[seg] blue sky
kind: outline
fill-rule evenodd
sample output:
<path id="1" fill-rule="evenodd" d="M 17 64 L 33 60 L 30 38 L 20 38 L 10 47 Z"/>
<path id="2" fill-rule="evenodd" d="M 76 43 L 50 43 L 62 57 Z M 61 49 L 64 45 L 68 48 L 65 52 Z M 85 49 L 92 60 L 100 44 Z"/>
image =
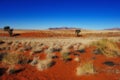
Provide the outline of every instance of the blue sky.
<path id="1" fill-rule="evenodd" d="M 12 28 L 19 29 L 46 29 L 50 27 L 62 27 L 64 26 L 81 28 L 88 29 L 97 29 L 95 30 L 102 29 L 117 27 L 120 27 L 120 0 L 0 0 L 0 28 L 1 28 L 7 25 L 11 26 Z"/>

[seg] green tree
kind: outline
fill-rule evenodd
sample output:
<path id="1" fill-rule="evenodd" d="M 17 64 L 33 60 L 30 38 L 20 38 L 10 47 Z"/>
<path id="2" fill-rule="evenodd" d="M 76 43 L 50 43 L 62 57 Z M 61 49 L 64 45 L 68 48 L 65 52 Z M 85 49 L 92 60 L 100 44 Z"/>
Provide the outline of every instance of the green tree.
<path id="1" fill-rule="evenodd" d="M 3 28 L 5 29 L 3 30 L 8 32 L 10 37 L 14 36 L 13 35 L 13 29 L 10 29 L 10 26 L 6 26 Z"/>
<path id="2" fill-rule="evenodd" d="M 80 29 L 79 29 L 75 30 L 75 33 L 78 38 L 79 34 L 81 31 Z"/>

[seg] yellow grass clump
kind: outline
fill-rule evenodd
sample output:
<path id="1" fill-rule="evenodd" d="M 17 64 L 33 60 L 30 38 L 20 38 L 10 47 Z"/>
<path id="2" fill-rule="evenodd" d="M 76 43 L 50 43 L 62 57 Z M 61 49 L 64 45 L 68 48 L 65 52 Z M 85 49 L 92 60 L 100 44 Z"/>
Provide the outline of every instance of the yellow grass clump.
<path id="1" fill-rule="evenodd" d="M 78 76 L 88 74 L 94 74 L 95 72 L 94 66 L 92 62 L 86 62 L 88 63 L 81 64 L 81 65 L 77 67 L 77 72 L 76 73 Z"/>
<path id="2" fill-rule="evenodd" d="M 7 54 L 3 57 L 2 62 L 8 65 L 14 65 L 18 63 L 19 62 L 19 58 L 18 54 L 9 53 Z"/>
<path id="3" fill-rule="evenodd" d="M 101 53 L 102 54 L 108 57 L 115 57 L 120 56 L 120 50 L 115 42 L 111 40 L 106 39 L 102 39 L 102 40 L 95 42 L 93 44 Z"/>

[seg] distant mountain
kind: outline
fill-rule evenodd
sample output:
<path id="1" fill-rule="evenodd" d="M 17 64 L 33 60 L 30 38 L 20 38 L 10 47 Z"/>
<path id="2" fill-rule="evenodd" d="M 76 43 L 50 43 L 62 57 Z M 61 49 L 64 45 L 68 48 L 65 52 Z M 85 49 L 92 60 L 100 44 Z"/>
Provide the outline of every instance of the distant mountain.
<path id="1" fill-rule="evenodd" d="M 120 30 L 120 28 L 111 28 L 109 29 L 104 29 L 107 30 Z"/>
<path id="2" fill-rule="evenodd" d="M 63 30 L 72 29 L 81 29 L 79 28 L 68 27 L 55 27 L 53 28 L 47 28 L 50 30 L 60 30 L 65 29 Z"/>

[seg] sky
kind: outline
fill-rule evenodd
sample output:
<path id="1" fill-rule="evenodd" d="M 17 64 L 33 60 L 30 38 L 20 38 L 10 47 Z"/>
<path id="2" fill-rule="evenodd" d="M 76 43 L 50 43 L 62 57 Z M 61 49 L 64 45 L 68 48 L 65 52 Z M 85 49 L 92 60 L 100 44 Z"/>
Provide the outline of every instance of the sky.
<path id="1" fill-rule="evenodd" d="M 65 27 L 65 26 L 69 27 L 73 27 L 87 29 L 91 29 L 95 30 L 113 28 L 120 28 L 120 0 L 0 0 L 0 28 L 2 28 L 5 26 L 10 26 L 11 28 L 18 29 L 45 29 L 57 27 Z"/>

